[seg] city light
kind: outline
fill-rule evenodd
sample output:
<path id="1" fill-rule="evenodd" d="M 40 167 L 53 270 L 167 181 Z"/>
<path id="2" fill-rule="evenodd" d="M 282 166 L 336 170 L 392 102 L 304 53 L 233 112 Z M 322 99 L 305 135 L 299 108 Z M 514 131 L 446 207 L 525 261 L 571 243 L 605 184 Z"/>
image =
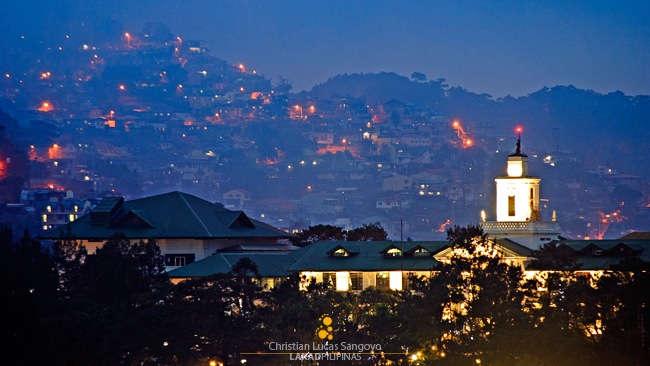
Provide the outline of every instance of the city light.
<path id="1" fill-rule="evenodd" d="M 53 107 L 52 104 L 48 101 L 44 101 L 37 109 L 38 111 L 43 112 L 49 112 L 55 109 Z"/>
<path id="2" fill-rule="evenodd" d="M 452 120 L 452 127 L 455 131 L 458 139 L 455 145 L 464 148 L 468 148 L 473 146 L 474 142 L 469 133 L 463 127 L 459 120 Z"/>

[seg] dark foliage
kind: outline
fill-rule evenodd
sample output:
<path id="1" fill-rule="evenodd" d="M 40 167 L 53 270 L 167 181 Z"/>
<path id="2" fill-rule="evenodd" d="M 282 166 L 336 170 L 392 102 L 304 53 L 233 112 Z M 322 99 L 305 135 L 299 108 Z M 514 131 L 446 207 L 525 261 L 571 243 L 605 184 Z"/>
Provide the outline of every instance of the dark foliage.
<path id="1" fill-rule="evenodd" d="M 629 258 L 596 279 L 577 275 L 571 271 L 540 272 L 539 277 L 524 280 L 521 267 L 506 264 L 479 227 L 454 228 L 448 232 L 451 250 L 432 277 L 409 276 L 407 291 L 391 291 L 369 288 L 359 293 L 339 292 L 295 275 L 268 291 L 258 285 L 258 271 L 253 261 L 241 260 L 233 267 L 233 273 L 168 285 L 154 241 L 132 243 L 122 235 L 117 235 L 91 256 L 69 234 L 55 244 L 51 255 L 27 234 L 14 243 L 9 227 L 0 227 L 0 267 L 3 314 L 8 314 L 1 333 L 6 346 L 3 361 L 9 364 L 100 365 L 168 365 L 209 364 L 210 359 L 236 366 L 245 358 L 250 364 L 267 365 L 287 364 L 287 355 L 260 355 L 269 351 L 268 342 L 306 343 L 321 342 L 315 333 L 324 314 L 332 317 L 332 342 L 381 344 L 384 354 L 377 353 L 351 365 L 379 364 L 458 365 L 476 364 L 491 365 L 608 365 L 612 364 L 641 365 L 648 359 L 648 309 L 650 281 L 650 264 Z"/>
<path id="2" fill-rule="evenodd" d="M 322 225 L 312 226 L 291 238 L 293 244 L 302 247 L 320 241 L 384 241 L 388 240 L 388 235 L 379 222 L 372 224 L 363 224 L 362 227 L 347 231 L 344 231 L 342 228 L 331 225 Z"/>
<path id="3" fill-rule="evenodd" d="M 579 269 L 581 265 L 577 260 L 577 256 L 574 250 L 567 247 L 559 245 L 557 241 L 553 241 L 548 243 L 543 244 L 540 249 L 534 251 L 533 255 L 535 259 L 528 265 L 529 269 L 560 271 L 571 271 Z"/>

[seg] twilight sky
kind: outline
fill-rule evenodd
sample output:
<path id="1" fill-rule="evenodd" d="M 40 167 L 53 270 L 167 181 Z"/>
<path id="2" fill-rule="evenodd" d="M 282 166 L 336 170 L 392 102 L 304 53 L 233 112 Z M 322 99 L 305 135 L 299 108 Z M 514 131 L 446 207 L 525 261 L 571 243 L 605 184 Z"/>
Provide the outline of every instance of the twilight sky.
<path id="1" fill-rule="evenodd" d="M 34 9 L 70 15 L 81 11 L 109 16 L 138 32 L 146 22 L 162 22 L 181 38 L 206 40 L 213 55 L 234 63 L 242 63 L 277 82 L 279 75 L 289 79 L 296 91 L 308 89 L 334 75 L 343 73 L 392 71 L 408 77 L 415 71 L 425 73 L 430 79 L 445 78 L 450 86 L 458 85 L 478 93 L 487 93 L 496 97 L 508 95 L 522 96 L 548 86 L 573 84 L 577 87 L 604 93 L 620 90 L 630 95 L 650 95 L 650 0 L 537 1 L 433 0 L 426 1 L 342 0 L 275 0 L 257 1 L 185 0 L 24 0 L 12 5 L 0 5 L 5 14 L 0 19 L 27 26 Z"/>

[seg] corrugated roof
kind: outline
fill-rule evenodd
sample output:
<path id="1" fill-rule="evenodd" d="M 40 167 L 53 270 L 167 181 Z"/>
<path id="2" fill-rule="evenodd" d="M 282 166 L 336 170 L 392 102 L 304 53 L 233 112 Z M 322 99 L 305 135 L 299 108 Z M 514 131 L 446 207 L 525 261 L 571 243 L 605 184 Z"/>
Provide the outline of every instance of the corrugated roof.
<path id="1" fill-rule="evenodd" d="M 122 208 L 117 217 L 111 219 L 109 223 L 92 223 L 91 217 L 93 213 L 84 216 L 62 228 L 46 232 L 42 237 L 48 239 L 56 239 L 66 232 L 68 225 L 77 239 L 107 239 L 117 232 L 123 232 L 127 237 L 135 239 L 158 238 L 257 238 L 261 237 L 280 238 L 287 238 L 291 235 L 271 226 L 249 218 L 241 211 L 230 211 L 221 206 L 192 195 L 180 192 L 171 192 L 159 195 L 123 202 Z M 132 220 L 121 220 L 126 215 L 135 215 L 148 225 L 134 225 Z M 100 204 L 103 210 L 104 205 Z"/>

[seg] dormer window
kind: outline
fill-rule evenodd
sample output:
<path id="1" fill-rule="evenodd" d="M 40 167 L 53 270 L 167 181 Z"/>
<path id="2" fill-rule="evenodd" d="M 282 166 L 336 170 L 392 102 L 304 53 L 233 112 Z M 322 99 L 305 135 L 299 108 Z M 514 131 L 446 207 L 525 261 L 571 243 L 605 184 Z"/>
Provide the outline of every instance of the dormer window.
<path id="1" fill-rule="evenodd" d="M 52 210 L 51 206 L 48 205 L 46 208 L 47 212 L 50 213 L 52 212 Z"/>
<path id="2" fill-rule="evenodd" d="M 341 245 L 337 245 L 337 246 L 333 248 L 329 251 L 327 253 L 328 256 L 333 257 L 350 257 L 355 256 L 359 254 L 359 250 L 355 249 L 354 245 L 346 247 L 344 247 Z"/>
<path id="3" fill-rule="evenodd" d="M 402 252 L 400 249 L 396 248 L 392 248 L 385 252 L 386 257 L 400 257 L 402 256 Z"/>
<path id="4" fill-rule="evenodd" d="M 413 256 L 416 257 L 424 257 L 429 256 L 430 252 L 426 249 L 423 248 L 419 248 L 413 252 Z"/>
<path id="5" fill-rule="evenodd" d="M 332 253 L 332 256 L 337 257 L 347 257 L 349 256 L 349 252 L 343 248 L 339 248 Z"/>

